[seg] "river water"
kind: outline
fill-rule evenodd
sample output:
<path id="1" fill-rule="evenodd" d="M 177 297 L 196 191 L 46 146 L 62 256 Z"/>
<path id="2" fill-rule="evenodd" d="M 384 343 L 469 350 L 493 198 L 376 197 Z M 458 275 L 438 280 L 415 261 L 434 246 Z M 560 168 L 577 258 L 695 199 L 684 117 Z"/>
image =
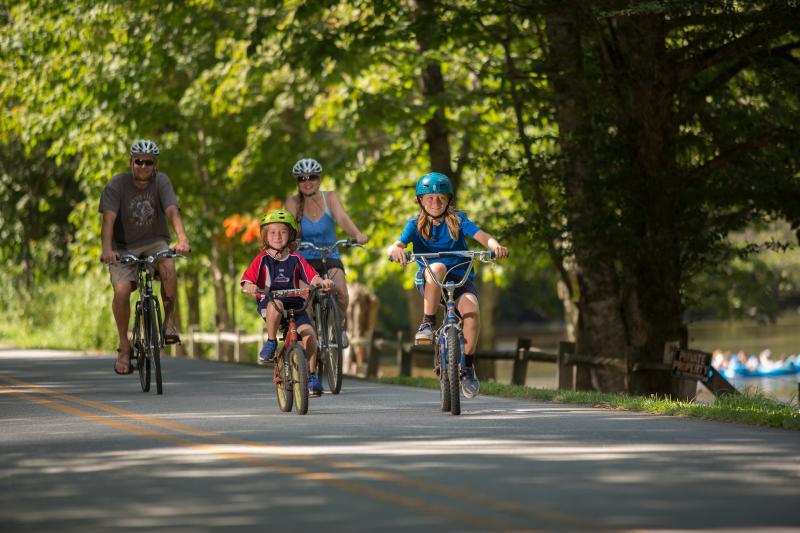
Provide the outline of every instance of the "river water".
<path id="1" fill-rule="evenodd" d="M 800 313 L 783 313 L 773 324 L 760 324 L 753 321 L 723 321 L 709 320 L 699 321 L 689 324 L 689 347 L 708 352 L 718 349 L 735 354 L 742 350 L 749 355 L 758 355 L 762 350 L 770 349 L 773 359 L 800 353 Z M 736 378 L 729 381 L 739 390 L 751 389 L 759 391 L 769 397 L 785 402 L 797 402 L 799 374 L 792 376 L 785 376 L 762 378 Z M 527 386 L 555 388 L 555 365 L 543 363 L 530 363 L 526 382 Z M 544 351 L 554 353 L 557 349 L 557 342 L 566 338 L 563 329 L 552 325 L 538 330 L 530 335 L 534 345 Z M 507 383 L 511 375 L 511 362 L 497 361 L 497 381 Z M 498 350 L 514 350 L 517 339 L 503 338 L 498 340 Z"/>

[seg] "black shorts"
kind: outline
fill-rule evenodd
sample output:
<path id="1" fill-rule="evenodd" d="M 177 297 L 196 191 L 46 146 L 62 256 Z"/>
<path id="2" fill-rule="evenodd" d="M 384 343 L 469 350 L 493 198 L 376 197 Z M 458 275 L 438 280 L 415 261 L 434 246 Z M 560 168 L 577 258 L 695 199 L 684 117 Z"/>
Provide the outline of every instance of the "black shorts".
<path id="1" fill-rule="evenodd" d="M 344 274 L 344 266 L 341 260 L 334 258 L 328 258 L 326 262 L 328 268 L 336 268 L 341 269 Z M 323 274 L 322 259 L 307 259 L 307 262 L 322 276 Z"/>
<path id="2" fill-rule="evenodd" d="M 305 304 L 302 309 L 292 305 L 285 306 L 285 309 L 294 309 L 294 314 L 295 322 L 298 327 L 304 324 L 308 324 L 311 325 L 311 321 L 309 316 L 305 309 Z M 259 298 L 257 301 L 258 312 L 260 316 L 266 320 L 266 307 L 269 303 L 266 301 Z M 284 319 L 280 322 L 283 323 Z"/>

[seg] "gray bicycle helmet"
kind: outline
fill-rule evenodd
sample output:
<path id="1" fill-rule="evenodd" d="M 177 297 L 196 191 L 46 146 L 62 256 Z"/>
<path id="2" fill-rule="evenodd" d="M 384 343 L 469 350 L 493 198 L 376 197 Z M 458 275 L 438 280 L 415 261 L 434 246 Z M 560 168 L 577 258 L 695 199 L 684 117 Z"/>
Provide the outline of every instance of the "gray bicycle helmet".
<path id="1" fill-rule="evenodd" d="M 315 159 L 309 158 L 303 158 L 296 162 L 292 169 L 292 172 L 295 177 L 306 175 L 314 174 L 318 175 L 322 173 L 322 166 Z"/>
<path id="2" fill-rule="evenodd" d="M 146 139 L 140 139 L 133 143 L 130 149 L 130 156 L 141 155 L 146 155 L 156 157 L 160 155 L 160 150 L 157 144 L 150 140 Z"/>

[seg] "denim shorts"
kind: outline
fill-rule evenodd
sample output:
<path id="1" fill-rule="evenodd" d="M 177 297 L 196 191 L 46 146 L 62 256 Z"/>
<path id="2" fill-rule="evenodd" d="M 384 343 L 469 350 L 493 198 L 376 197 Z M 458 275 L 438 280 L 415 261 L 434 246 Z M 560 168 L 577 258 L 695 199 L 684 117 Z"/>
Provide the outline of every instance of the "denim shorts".
<path id="1" fill-rule="evenodd" d="M 472 294 L 478 297 L 478 291 L 471 280 L 468 280 L 464 285 L 455 289 L 454 294 L 454 301 L 457 301 L 463 294 Z M 416 275 L 415 282 L 418 292 L 424 296 L 425 280 L 423 270 L 419 270 Z M 447 276 L 445 281 L 449 281 L 458 282 L 463 278 L 459 275 L 457 276 Z M 444 306 L 446 303 L 444 292 L 442 289 L 442 296 L 440 301 Z"/>

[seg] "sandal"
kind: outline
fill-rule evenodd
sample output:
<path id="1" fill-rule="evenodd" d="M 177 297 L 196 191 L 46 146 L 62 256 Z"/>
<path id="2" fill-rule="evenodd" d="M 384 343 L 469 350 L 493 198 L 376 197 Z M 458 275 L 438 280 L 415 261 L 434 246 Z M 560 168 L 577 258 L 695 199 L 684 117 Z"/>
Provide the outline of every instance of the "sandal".
<path id="1" fill-rule="evenodd" d="M 164 342 L 166 345 L 177 344 L 181 344 L 181 340 L 174 326 L 170 327 L 164 327 Z"/>
<path id="2" fill-rule="evenodd" d="M 128 359 L 126 362 L 123 358 L 123 352 L 119 349 L 117 349 L 117 354 L 118 352 L 117 358 L 114 364 L 114 372 L 119 375 L 127 375 L 131 374 L 134 370 L 130 360 L 131 356 L 129 351 L 128 354 Z M 126 365 L 127 371 L 121 373 L 117 368 L 117 363 L 122 363 Z"/>

